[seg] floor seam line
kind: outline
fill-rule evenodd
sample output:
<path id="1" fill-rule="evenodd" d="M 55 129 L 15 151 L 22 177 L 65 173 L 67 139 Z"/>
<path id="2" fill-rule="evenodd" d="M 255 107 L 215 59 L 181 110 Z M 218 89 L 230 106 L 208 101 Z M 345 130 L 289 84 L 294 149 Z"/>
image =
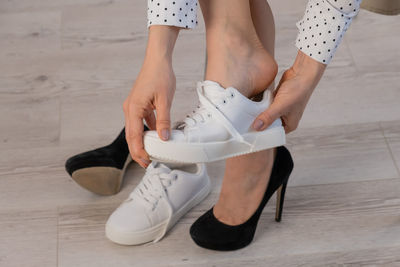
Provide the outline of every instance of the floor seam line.
<path id="1" fill-rule="evenodd" d="M 400 169 L 397 163 L 392 150 L 388 140 L 386 136 L 383 128 L 381 122 L 379 122 L 379 127 L 381 131 L 387 147 L 391 158 L 394 165 L 398 174 L 398 177 L 400 177 Z"/>

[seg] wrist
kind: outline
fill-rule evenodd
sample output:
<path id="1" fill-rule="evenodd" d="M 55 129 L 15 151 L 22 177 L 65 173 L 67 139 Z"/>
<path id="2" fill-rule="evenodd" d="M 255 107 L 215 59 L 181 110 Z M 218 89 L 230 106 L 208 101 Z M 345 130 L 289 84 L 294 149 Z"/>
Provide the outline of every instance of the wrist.
<path id="1" fill-rule="evenodd" d="M 175 43 L 179 33 L 179 28 L 174 26 L 154 25 L 149 28 L 149 32 L 147 45 L 145 57 L 145 61 L 172 61 L 172 56 Z"/>
<path id="2" fill-rule="evenodd" d="M 305 54 L 299 50 L 295 60 L 291 68 L 298 77 L 302 77 L 305 79 L 314 83 L 318 83 L 318 82 L 321 78 L 326 68 L 325 64 L 319 62 Z"/>

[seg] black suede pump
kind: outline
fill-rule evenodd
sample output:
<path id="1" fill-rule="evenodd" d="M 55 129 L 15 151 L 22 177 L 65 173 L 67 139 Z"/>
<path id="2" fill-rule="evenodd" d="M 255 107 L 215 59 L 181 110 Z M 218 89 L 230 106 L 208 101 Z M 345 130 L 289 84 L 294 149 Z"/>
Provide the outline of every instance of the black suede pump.
<path id="1" fill-rule="evenodd" d="M 73 156 L 66 161 L 65 168 L 74 181 L 84 188 L 94 193 L 101 195 L 112 195 L 118 193 L 120 190 L 126 168 L 131 160 L 127 143 L 125 137 L 125 128 L 123 128 L 119 135 L 111 144 Z M 145 125 L 145 130 L 149 130 L 148 129 Z"/>
<path id="2" fill-rule="evenodd" d="M 250 244 L 253 239 L 256 230 L 257 224 L 263 209 L 272 195 L 277 191 L 277 198 L 275 219 L 277 222 L 281 221 L 282 211 L 285 193 L 289 177 L 293 168 L 293 161 L 289 151 L 282 146 L 277 148 L 275 159 L 268 184 L 263 198 L 259 206 L 255 212 L 247 221 L 242 224 L 233 226 L 222 223 L 213 215 L 213 208 L 208 211 L 193 223 L 190 229 L 190 234 L 195 243 L 201 247 L 214 250 L 225 251 L 236 250 L 244 247 Z"/>

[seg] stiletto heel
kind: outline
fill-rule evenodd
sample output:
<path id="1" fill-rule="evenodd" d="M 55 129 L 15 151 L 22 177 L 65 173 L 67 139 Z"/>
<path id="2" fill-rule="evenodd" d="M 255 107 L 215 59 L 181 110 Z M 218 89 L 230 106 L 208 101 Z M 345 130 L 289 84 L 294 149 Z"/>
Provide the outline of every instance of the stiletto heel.
<path id="1" fill-rule="evenodd" d="M 275 216 L 275 221 L 280 222 L 281 220 L 283 208 L 284 199 L 286 190 L 287 182 L 286 182 L 279 187 L 277 191 L 276 211 Z"/>
<path id="2" fill-rule="evenodd" d="M 283 204 L 287 183 L 293 167 L 293 162 L 290 153 L 284 146 L 278 147 L 269 181 L 262 200 L 254 214 L 245 222 L 239 225 L 227 225 L 217 219 L 214 215 L 212 208 L 195 221 L 191 227 L 190 232 L 192 238 L 196 244 L 202 247 L 215 250 L 226 251 L 239 249 L 244 247 L 251 243 L 255 234 L 258 221 L 265 206 L 272 195 L 277 191 L 277 202 L 275 220 L 280 221 L 281 219 Z"/>

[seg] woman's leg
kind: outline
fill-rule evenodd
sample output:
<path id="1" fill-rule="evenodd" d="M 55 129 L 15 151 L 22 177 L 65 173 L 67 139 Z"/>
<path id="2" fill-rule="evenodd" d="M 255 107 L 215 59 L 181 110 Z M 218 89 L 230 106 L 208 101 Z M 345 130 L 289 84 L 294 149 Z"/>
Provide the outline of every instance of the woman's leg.
<path id="1" fill-rule="evenodd" d="M 266 0 L 234 1 L 230 0 L 226 1 L 220 0 L 216 1 L 202 0 L 200 2 L 206 26 L 207 36 L 207 54 L 208 62 L 206 72 L 206 79 L 217 81 L 225 87 L 232 85 L 239 89 L 244 95 L 253 96 L 265 90 L 268 85 L 272 88 L 277 69 L 276 63 L 272 58 L 274 54 L 275 30 L 273 15 Z M 236 225 L 244 222 L 254 213 L 261 201 L 267 185 L 272 167 L 275 150 L 271 149 L 239 157 L 235 157 L 227 160 L 224 178 L 219 199 L 214 208 L 214 215 L 221 221 L 227 224 Z"/>
<path id="2" fill-rule="evenodd" d="M 206 26 L 207 52 L 207 65 L 205 77 L 207 79 L 219 82 L 224 87 L 233 86 L 238 89 L 241 93 L 249 97 L 253 96 L 265 90 L 275 78 L 277 71 L 277 66 L 275 61 L 265 48 L 266 45 L 272 48 L 271 42 L 266 35 L 266 29 L 271 30 L 269 26 L 262 26 L 261 23 L 266 22 L 260 16 L 267 10 L 265 6 L 263 11 L 259 1 L 227 0 L 201 0 L 200 2 Z M 253 24 L 253 20 L 261 25 L 256 29 Z M 257 34 L 262 31 L 261 39 Z M 261 10 L 254 10 L 257 8 L 261 8 Z M 254 19 L 252 12 L 255 13 Z"/>
<path id="3" fill-rule="evenodd" d="M 250 5 L 252 20 L 258 36 L 265 49 L 274 57 L 275 51 L 275 25 L 273 15 L 269 5 L 266 0 L 250 0 Z"/>

